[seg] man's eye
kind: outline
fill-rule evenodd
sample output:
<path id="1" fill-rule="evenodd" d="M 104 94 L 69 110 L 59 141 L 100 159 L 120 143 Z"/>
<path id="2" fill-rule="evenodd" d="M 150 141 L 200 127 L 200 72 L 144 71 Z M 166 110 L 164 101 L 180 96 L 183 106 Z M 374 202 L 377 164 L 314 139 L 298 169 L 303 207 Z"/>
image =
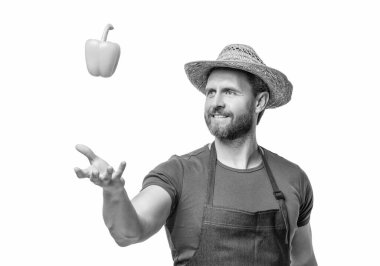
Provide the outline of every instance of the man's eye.
<path id="1" fill-rule="evenodd" d="M 206 95 L 209 96 L 213 96 L 215 93 L 215 91 L 212 91 L 210 90 L 206 92 Z"/>
<path id="2" fill-rule="evenodd" d="M 232 95 L 236 93 L 235 92 L 231 90 L 227 90 L 224 92 L 228 95 Z"/>

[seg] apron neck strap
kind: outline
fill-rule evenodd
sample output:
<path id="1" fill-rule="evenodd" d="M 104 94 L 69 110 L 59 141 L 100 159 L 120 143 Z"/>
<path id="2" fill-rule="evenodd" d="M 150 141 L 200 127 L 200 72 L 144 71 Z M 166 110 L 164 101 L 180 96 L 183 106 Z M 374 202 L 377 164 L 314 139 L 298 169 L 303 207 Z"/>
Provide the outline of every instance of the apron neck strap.
<path id="1" fill-rule="evenodd" d="M 270 167 L 269 166 L 267 159 L 266 153 L 264 153 L 264 149 L 263 148 L 259 146 L 259 150 L 261 153 L 265 168 L 271 184 L 273 189 L 273 193 L 275 197 L 279 204 L 280 210 L 284 220 L 286 229 L 285 243 L 288 244 L 289 242 L 289 230 L 288 215 L 287 208 L 285 202 L 285 197 L 283 193 L 279 188 L 275 180 L 272 172 Z"/>
<path id="2" fill-rule="evenodd" d="M 207 200 L 207 204 L 212 206 L 213 202 L 214 191 L 215 179 L 215 172 L 217 161 L 217 157 L 216 153 L 215 142 L 214 141 L 211 145 L 210 150 L 210 154 L 208 168 L 208 179 Z M 273 191 L 274 196 L 278 200 L 286 200 L 282 191 L 280 191 L 274 178 L 271 170 L 268 164 L 266 156 L 262 147 L 259 146 L 259 152 L 261 153 L 264 165 L 270 181 Z"/>
<path id="3" fill-rule="evenodd" d="M 268 163 L 266 154 L 263 148 L 259 146 L 259 152 L 261 153 L 263 162 L 272 187 L 274 196 L 278 202 L 285 224 L 286 228 L 286 234 L 285 241 L 287 245 L 289 242 L 289 231 L 288 216 L 287 209 L 285 203 L 285 197 L 283 193 L 279 188 L 275 180 L 272 172 L 270 167 Z M 208 174 L 207 199 L 206 204 L 213 207 L 213 202 L 215 182 L 215 174 L 217 161 L 217 157 L 215 145 L 215 142 L 212 142 L 210 149 L 210 155 L 208 165 Z"/>
<path id="4" fill-rule="evenodd" d="M 215 174 L 217 159 L 215 145 L 214 141 L 211 145 L 210 149 L 210 153 L 208 167 L 208 178 L 207 195 L 207 199 L 206 204 L 212 206 L 213 204 L 214 191 L 215 183 Z"/>
<path id="5" fill-rule="evenodd" d="M 285 200 L 285 198 L 283 192 L 281 191 L 280 190 L 275 180 L 272 172 L 267 161 L 267 158 L 265 153 L 264 152 L 263 148 L 259 146 L 259 150 L 262 156 L 262 157 L 266 171 L 268 175 L 273 191 L 273 193 L 276 199 L 279 200 Z"/>

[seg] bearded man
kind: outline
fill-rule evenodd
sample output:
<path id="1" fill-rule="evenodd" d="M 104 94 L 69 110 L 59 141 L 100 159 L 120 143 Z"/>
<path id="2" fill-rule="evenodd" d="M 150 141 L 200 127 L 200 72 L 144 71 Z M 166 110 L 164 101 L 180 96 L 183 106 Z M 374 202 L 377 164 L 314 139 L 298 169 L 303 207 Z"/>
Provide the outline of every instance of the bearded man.
<path id="1" fill-rule="evenodd" d="M 192 84 L 206 96 L 204 118 L 211 133 L 216 138 L 213 142 L 185 155 L 175 155 L 152 170 L 144 179 L 142 189 L 131 201 L 125 189 L 122 175 L 126 162 L 122 162 L 116 171 L 87 147 L 83 145 L 76 145 L 77 150 L 87 156 L 91 164 L 87 169 L 74 169 L 78 177 L 88 177 L 93 182 L 103 188 L 103 217 L 112 236 L 120 246 L 126 246 L 146 240 L 164 226 L 172 253 L 174 265 L 317 265 L 313 250 L 310 223 L 310 216 L 313 204 L 313 193 L 308 177 L 299 166 L 272 152 L 258 145 L 256 138 L 256 129 L 265 109 L 278 107 L 289 102 L 292 94 L 292 86 L 285 75 L 279 71 L 266 66 L 253 49 L 247 45 L 233 44 L 225 47 L 215 61 L 199 61 L 186 64 L 185 71 Z"/>

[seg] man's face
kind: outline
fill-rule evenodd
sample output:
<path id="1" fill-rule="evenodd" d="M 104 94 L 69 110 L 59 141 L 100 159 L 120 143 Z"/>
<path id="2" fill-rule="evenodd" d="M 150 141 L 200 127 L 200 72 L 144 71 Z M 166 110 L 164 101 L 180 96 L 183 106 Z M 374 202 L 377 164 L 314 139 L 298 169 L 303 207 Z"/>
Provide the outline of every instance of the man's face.
<path id="1" fill-rule="evenodd" d="M 248 81 L 247 75 L 243 72 L 239 71 L 223 69 L 217 69 L 212 71 L 208 79 L 206 86 L 206 98 L 204 116 L 207 125 L 211 133 L 216 137 L 222 140 L 233 140 L 247 135 L 251 130 L 254 123 L 254 98 L 252 88 Z"/>

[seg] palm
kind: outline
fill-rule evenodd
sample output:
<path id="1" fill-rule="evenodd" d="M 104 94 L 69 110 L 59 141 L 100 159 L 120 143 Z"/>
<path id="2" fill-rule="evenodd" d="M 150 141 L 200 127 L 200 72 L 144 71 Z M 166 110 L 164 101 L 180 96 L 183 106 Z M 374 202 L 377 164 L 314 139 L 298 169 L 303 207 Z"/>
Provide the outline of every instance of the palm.
<path id="1" fill-rule="evenodd" d="M 122 162 L 115 173 L 114 170 L 107 162 L 98 156 L 88 147 L 80 144 L 76 145 L 76 149 L 81 153 L 87 157 L 90 163 L 89 167 L 85 169 L 81 169 L 77 167 L 74 169 L 76 173 L 79 178 L 90 178 L 91 181 L 107 190 L 112 190 L 119 189 L 123 187 L 125 183 L 124 179 L 121 176 L 125 168 L 125 162 Z"/>
<path id="2" fill-rule="evenodd" d="M 104 174 L 107 170 L 108 166 L 110 166 L 106 161 L 99 157 L 96 157 L 92 162 L 90 167 L 97 169 L 100 174 Z"/>

